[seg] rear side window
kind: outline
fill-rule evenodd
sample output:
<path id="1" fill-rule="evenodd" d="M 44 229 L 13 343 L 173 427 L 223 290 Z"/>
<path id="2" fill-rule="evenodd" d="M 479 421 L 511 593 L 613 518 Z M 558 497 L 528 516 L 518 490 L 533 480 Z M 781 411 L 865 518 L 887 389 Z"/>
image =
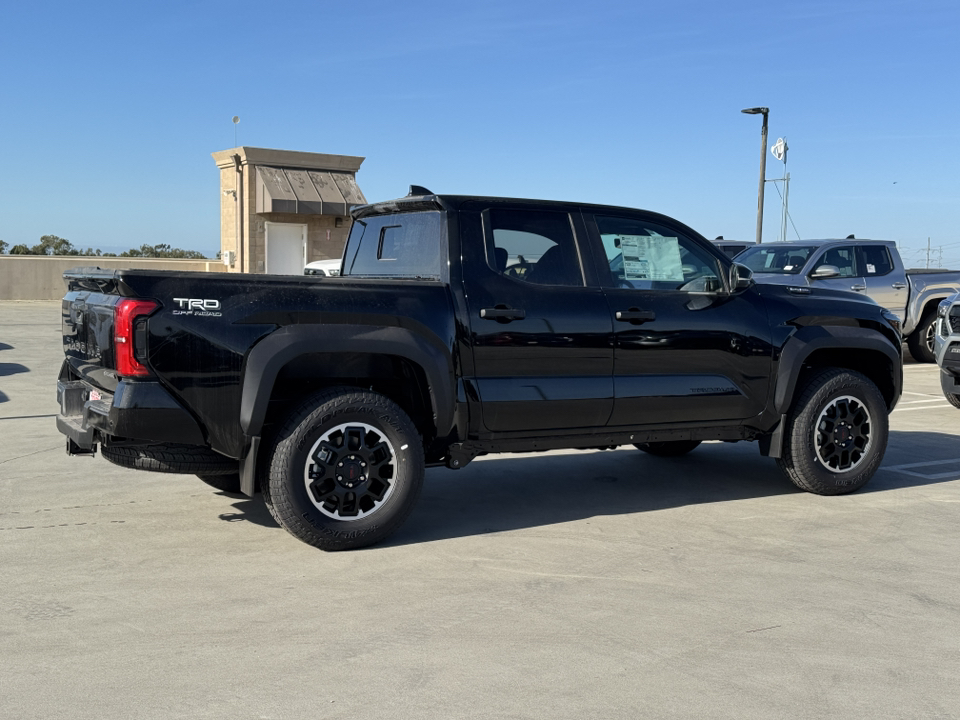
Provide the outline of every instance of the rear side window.
<path id="1" fill-rule="evenodd" d="M 490 267 L 500 273 L 516 280 L 539 285 L 580 286 L 584 284 L 578 251 L 575 242 L 569 215 L 561 212 L 495 208 L 485 213 L 489 232 L 487 254 Z"/>
<path id="2" fill-rule="evenodd" d="M 892 271 L 893 265 L 888 248 L 882 245 L 862 246 L 863 264 L 862 262 L 864 276 L 877 276 L 884 275 Z"/>
<path id="3" fill-rule="evenodd" d="M 359 219 L 354 222 L 344 253 L 344 275 L 358 277 L 392 277 L 448 280 L 446 231 L 443 212 L 435 211 L 372 216 Z"/>

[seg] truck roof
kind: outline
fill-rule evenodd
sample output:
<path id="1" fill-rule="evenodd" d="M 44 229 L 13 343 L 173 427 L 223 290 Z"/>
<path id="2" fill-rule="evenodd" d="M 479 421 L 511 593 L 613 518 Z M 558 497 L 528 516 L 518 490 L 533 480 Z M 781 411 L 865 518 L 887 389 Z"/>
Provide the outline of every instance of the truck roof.
<path id="1" fill-rule="evenodd" d="M 626 210 L 640 212 L 653 216 L 666 218 L 662 213 L 636 208 L 571 201 L 472 195 L 434 194 L 419 186 L 413 185 L 410 193 L 406 197 L 352 207 L 351 216 L 356 219 L 371 215 L 422 210 L 457 210 L 463 203 L 475 201 L 488 204 L 513 203 L 531 204 L 559 208 L 579 207 L 616 212 Z M 680 222 L 673 218 L 667 218 L 674 222 Z"/>
<path id="2" fill-rule="evenodd" d="M 774 241 L 761 244 L 764 246 L 787 247 L 814 246 L 818 246 L 830 243 L 860 243 L 881 244 L 896 248 L 896 242 L 889 240 L 877 240 L 862 238 L 827 238 L 825 239 L 815 239 L 791 241 Z"/>

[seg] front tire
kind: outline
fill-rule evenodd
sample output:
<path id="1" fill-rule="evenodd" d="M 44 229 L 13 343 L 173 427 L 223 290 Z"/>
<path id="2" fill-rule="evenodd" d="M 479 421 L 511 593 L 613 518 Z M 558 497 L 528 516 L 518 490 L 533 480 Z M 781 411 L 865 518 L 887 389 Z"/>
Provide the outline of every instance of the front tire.
<path id="1" fill-rule="evenodd" d="M 888 437 L 888 412 L 884 399 L 875 385 L 861 373 L 839 369 L 826 369 L 818 372 L 808 378 L 787 418 L 782 456 L 777 460 L 779 467 L 798 488 L 819 495 L 836 495 L 850 493 L 863 487 L 870 480 L 883 459 Z"/>
<path id="2" fill-rule="evenodd" d="M 953 377 L 941 369 L 940 374 L 941 387 L 944 396 L 951 405 L 957 408 L 960 408 L 960 395 L 953 392 L 956 388 L 953 381 Z"/>
<path id="3" fill-rule="evenodd" d="M 911 355 L 917 362 L 926 363 L 932 363 L 936 361 L 934 342 L 937 316 L 935 310 L 931 309 L 922 315 L 920 322 L 908 338 L 907 343 Z"/>
<path id="4" fill-rule="evenodd" d="M 634 443 L 635 447 L 645 452 L 656 456 L 667 457 L 675 457 L 684 455 L 690 452 L 700 445 L 702 441 L 696 440 L 679 440 L 675 441 L 668 441 L 644 443 Z"/>
<path id="5" fill-rule="evenodd" d="M 401 408 L 383 395 L 351 388 L 337 388 L 314 395 L 295 410 L 277 435 L 270 462 L 267 496 L 274 517 L 287 531 L 308 544 L 329 551 L 365 547 L 381 541 L 399 528 L 412 510 L 421 489 L 424 472 L 424 459 L 421 438 L 411 420 Z"/>

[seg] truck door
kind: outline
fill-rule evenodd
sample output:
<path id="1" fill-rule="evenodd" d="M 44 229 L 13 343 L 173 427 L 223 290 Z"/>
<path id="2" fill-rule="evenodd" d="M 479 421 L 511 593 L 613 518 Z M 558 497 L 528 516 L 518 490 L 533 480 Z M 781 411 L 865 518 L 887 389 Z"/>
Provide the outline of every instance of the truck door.
<path id="1" fill-rule="evenodd" d="M 854 291 L 865 295 L 867 288 L 862 272 L 859 267 L 859 259 L 856 245 L 851 245 L 829 247 L 818 256 L 813 259 L 809 265 L 809 274 L 822 265 L 829 265 L 837 267 L 840 271 L 840 275 L 830 278 L 815 278 L 808 275 L 808 280 L 811 287 L 819 287 L 836 290 Z"/>
<path id="2" fill-rule="evenodd" d="M 679 224 L 673 225 L 667 218 L 637 215 L 585 215 L 585 221 L 597 251 L 600 278 L 607 300 L 615 337 L 614 410 L 608 425 L 624 427 L 653 424 L 742 420 L 760 414 L 766 405 L 772 356 L 769 327 L 763 301 L 753 289 L 734 294 L 727 293 L 722 278 L 727 265 Z"/>
<path id="3" fill-rule="evenodd" d="M 463 267 L 463 281 L 469 317 L 469 343 L 473 361 L 472 382 L 481 401 L 482 422 L 487 431 L 508 432 L 603 427 L 613 408 L 613 351 L 610 345 L 611 321 L 602 290 L 598 287 L 590 267 L 583 262 L 581 247 L 583 228 L 579 215 L 565 210 L 546 210 L 532 206 L 468 202 L 460 209 Z"/>
<path id="4" fill-rule="evenodd" d="M 906 277 L 903 271 L 897 273 L 889 248 L 882 244 L 865 244 L 860 247 L 859 263 L 865 280 L 866 292 L 874 301 L 898 315 L 902 321 L 906 321 L 906 309 L 908 293 Z"/>

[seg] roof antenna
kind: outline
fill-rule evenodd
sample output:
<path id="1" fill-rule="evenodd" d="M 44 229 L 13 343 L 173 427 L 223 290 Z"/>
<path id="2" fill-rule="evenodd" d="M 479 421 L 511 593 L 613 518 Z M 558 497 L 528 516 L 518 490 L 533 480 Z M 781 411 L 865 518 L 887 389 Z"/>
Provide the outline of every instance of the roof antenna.
<path id="1" fill-rule="evenodd" d="M 433 195 L 434 193 L 422 186 L 416 185 L 410 185 L 408 195 L 408 197 L 415 196 Z"/>
<path id="2" fill-rule="evenodd" d="M 850 240 L 854 240 L 855 238 L 854 234 L 850 234 L 844 239 Z"/>

